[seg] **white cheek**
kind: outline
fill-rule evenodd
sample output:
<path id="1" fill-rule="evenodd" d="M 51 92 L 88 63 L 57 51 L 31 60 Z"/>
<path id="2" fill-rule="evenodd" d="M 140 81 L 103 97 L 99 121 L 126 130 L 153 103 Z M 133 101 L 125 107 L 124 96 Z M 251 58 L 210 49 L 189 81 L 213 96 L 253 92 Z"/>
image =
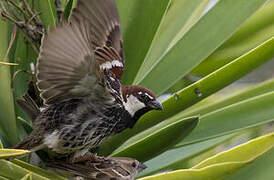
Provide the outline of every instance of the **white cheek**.
<path id="1" fill-rule="evenodd" d="M 108 69 L 107 70 L 112 68 L 115 67 L 123 67 L 123 64 L 118 60 L 114 60 L 112 61 L 108 61 L 104 63 L 103 62 L 100 66 L 100 68 L 104 70 L 104 69 Z"/>
<path id="2" fill-rule="evenodd" d="M 124 101 L 124 106 L 127 111 L 133 116 L 137 111 L 145 107 L 145 104 L 139 101 L 138 98 L 134 97 L 136 96 L 130 95 L 131 96 L 127 97 L 127 102 L 125 103 Z"/>

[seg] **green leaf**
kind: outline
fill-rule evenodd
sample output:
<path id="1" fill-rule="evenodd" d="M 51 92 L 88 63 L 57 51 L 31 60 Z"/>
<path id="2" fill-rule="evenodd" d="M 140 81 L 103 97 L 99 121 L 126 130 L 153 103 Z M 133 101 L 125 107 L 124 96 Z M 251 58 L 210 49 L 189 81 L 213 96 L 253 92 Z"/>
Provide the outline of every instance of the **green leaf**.
<path id="1" fill-rule="evenodd" d="M 19 166 L 14 164 L 11 162 L 4 160 L 0 160 L 0 176 L 2 176 L 9 179 L 20 179 L 24 177 L 25 176 L 31 172 Z M 46 178 L 34 173 L 32 173 L 32 175 L 33 179 L 38 180 L 48 180 L 50 179 Z"/>
<path id="2" fill-rule="evenodd" d="M 8 179 L 2 176 L 0 176 L 0 180 L 11 180 L 9 179 Z"/>
<path id="3" fill-rule="evenodd" d="M 2 143 L 0 139 L 0 149 L 3 149 L 4 148 Z"/>
<path id="4" fill-rule="evenodd" d="M 192 116 L 196 114 L 203 115 L 225 107 L 238 102 L 260 95 L 270 92 L 274 90 L 274 79 L 270 79 L 270 80 L 264 82 L 247 89 L 236 94 L 223 99 L 219 97 L 220 95 L 217 95 L 217 99 L 214 95 L 214 97 L 205 99 L 205 100 L 198 103 L 184 111 L 183 111 L 175 116 L 182 117 Z M 212 100 L 213 98 L 213 102 L 211 102 Z"/>
<path id="5" fill-rule="evenodd" d="M 274 156 L 274 149 L 272 148 L 273 149 L 264 154 L 255 161 L 253 163 L 249 164 L 245 167 L 234 173 L 229 177 L 225 180 L 241 180 L 245 179 L 252 180 L 273 180 L 274 178 L 273 168 Z"/>
<path id="6" fill-rule="evenodd" d="M 195 166 L 191 168 L 194 169 L 199 169 L 210 166 L 215 164 L 219 164 L 229 162 L 248 162 L 253 160 L 271 149 L 274 145 L 274 133 L 270 133 L 270 134 L 260 137 L 238 146 L 227 151 L 222 152 L 214 156 L 209 158 Z"/>
<path id="7" fill-rule="evenodd" d="M 151 66 L 150 70 L 143 74 L 143 79 L 139 79 L 136 83 L 150 88 L 158 95 L 162 93 L 174 84 L 212 53 L 240 27 L 240 25 L 246 21 L 248 17 L 252 15 L 266 0 L 248 0 L 250 1 L 242 0 L 235 1 L 227 0 L 221 0 L 205 15 L 184 35 L 180 41 L 169 50 L 161 59 L 158 63 Z M 169 72 L 168 76 L 163 76 L 163 73 L 167 68 Z M 159 77 L 161 77 L 161 83 L 158 83 Z"/>
<path id="8" fill-rule="evenodd" d="M 228 85 L 247 74 L 273 57 L 274 39 L 273 37 L 256 48 L 223 67 L 205 77 L 182 90 L 177 93 L 177 97 L 174 96 L 163 102 L 164 110 L 163 112 L 159 112 L 155 111 L 150 113 L 140 120 L 139 125 L 138 123 L 140 129 L 144 129 L 149 126 L 152 126 L 156 123 L 169 117 L 198 102 Z M 201 92 L 201 96 L 198 96 L 195 92 L 195 90 L 199 90 Z M 152 122 L 155 118 L 157 121 Z"/>
<path id="9" fill-rule="evenodd" d="M 184 119 L 163 127 L 162 128 L 160 124 L 137 135 L 128 141 L 110 156 L 120 156 L 136 158 L 140 161 L 145 161 L 154 157 L 160 154 L 168 149 L 177 143 L 181 139 L 188 135 L 197 125 L 199 121 L 199 117 L 193 117 Z"/>
<path id="10" fill-rule="evenodd" d="M 39 175 L 49 179 L 60 180 L 66 180 L 66 178 L 60 176 L 55 174 L 56 173 L 49 172 L 45 170 L 40 168 L 27 163 L 23 161 L 17 159 L 13 159 L 12 162 L 13 163 L 21 167 L 30 171 L 31 172 Z"/>
<path id="11" fill-rule="evenodd" d="M 0 133 L 6 142 L 6 143 L 13 144 L 17 142 L 18 138 L 16 130 L 16 126 L 15 115 L 14 109 L 13 98 L 10 85 L 11 85 L 11 80 L 10 82 L 11 77 L 10 72 L 10 66 L 2 66 L 1 64 L 0 69 L 0 122 Z M 8 62 L 8 59 L 2 59 L 5 57 L 7 49 L 9 44 L 8 33 L 8 24 L 4 22 L 0 19 L 0 43 L 1 41 L 0 50 L 0 60 L 4 62 Z"/>
<path id="12" fill-rule="evenodd" d="M 209 1 L 210 0 L 174 0 L 169 8 L 167 13 L 164 17 L 151 44 L 150 48 L 138 73 L 135 78 L 135 83 L 139 79 L 155 64 L 160 60 L 162 55 L 170 48 L 176 44 L 178 40 L 180 40 L 183 36 L 200 18 L 202 13 Z"/>
<path id="13" fill-rule="evenodd" d="M 180 143 L 176 146 L 179 147 L 191 143 L 230 133 L 245 128 L 252 126 L 255 126 L 261 123 L 268 122 L 272 121 L 274 114 L 273 110 L 274 106 L 273 102 L 274 96 L 274 92 L 270 92 L 265 94 L 254 97 L 231 105 L 207 114 L 201 117 L 199 125 L 193 132 Z"/>
<path id="14" fill-rule="evenodd" d="M 0 149 L 0 159 L 5 159 L 9 158 L 14 157 L 25 155 L 31 152 L 27 151 L 29 150 L 25 150 L 9 149 Z"/>
<path id="15" fill-rule="evenodd" d="M 171 0 L 132 0 L 128 1 L 120 0 L 116 0 L 121 20 L 122 29 L 123 33 L 124 46 L 126 59 L 126 67 L 125 71 L 123 75 L 123 84 L 131 84 L 135 76 L 143 61 L 158 28 L 164 14 Z"/>
<path id="16" fill-rule="evenodd" d="M 40 13 L 41 11 L 40 17 L 44 25 L 46 25 L 46 29 L 49 25 L 49 27 L 54 27 L 55 25 L 56 14 L 56 10 L 54 4 L 54 2 L 50 0 L 45 0 L 41 1 L 37 1 L 37 9 Z"/>
<path id="17" fill-rule="evenodd" d="M 0 65 L 13 66 L 17 66 L 19 64 L 14 63 L 2 62 L 0 62 Z"/>
<path id="18" fill-rule="evenodd" d="M 188 145 L 179 148 L 169 149 L 169 150 L 154 158 L 144 163 L 147 165 L 147 168 L 140 173 L 139 173 L 137 177 L 142 177 L 155 174 L 161 172 L 169 171 L 174 170 L 185 169 L 190 168 L 205 159 L 211 156 L 216 154 L 216 147 L 220 145 L 220 144 L 224 144 L 230 141 L 233 136 L 235 136 L 235 134 L 229 134 L 231 135 L 227 135 L 201 142 Z"/>
<path id="19" fill-rule="evenodd" d="M 31 78 L 29 74 L 22 72 L 18 73 L 15 77 L 14 74 L 17 72 L 15 71 L 19 71 L 23 70 L 29 72 L 31 72 L 30 67 L 30 63 L 35 63 L 37 55 L 34 51 L 30 46 L 30 45 L 25 43 L 25 40 L 22 34 L 18 34 L 15 46 L 15 50 L 13 54 L 14 59 L 12 59 L 14 63 L 15 62 L 19 65 L 12 68 L 13 82 L 13 89 L 12 89 L 14 99 L 21 98 L 22 95 L 27 92 L 28 86 L 28 80 Z M 29 119 L 29 118 L 22 110 L 17 104 L 14 100 L 14 106 L 16 115 L 24 118 L 25 119 Z M 26 136 L 26 133 L 21 125 L 17 122 L 17 131 L 20 138 L 21 139 Z"/>
<path id="20" fill-rule="evenodd" d="M 196 170 L 189 169 L 183 170 L 179 170 L 165 173 L 152 176 L 148 176 L 143 178 L 137 179 L 140 180 L 164 180 L 171 179 L 196 180 L 218 180 L 222 179 L 230 173 L 242 167 L 244 165 L 240 163 L 230 163 L 228 164 L 224 164 L 216 165 Z"/>
<path id="21" fill-rule="evenodd" d="M 26 175 L 22 178 L 20 179 L 23 180 L 32 180 L 32 174 L 30 173 Z"/>
<path id="22" fill-rule="evenodd" d="M 272 58 L 273 56 L 274 38 L 272 38 L 265 42 L 256 48 L 223 67 L 212 73 L 200 80 L 185 88 L 177 93 L 177 96 L 172 97 L 163 102 L 164 111 L 161 112 L 157 111 L 153 111 L 148 113 L 138 121 L 135 127 L 130 131 L 126 131 L 119 134 L 105 141 L 101 146 L 101 148 L 107 149 L 108 153 L 107 154 L 117 147 L 127 139 L 132 136 L 150 127 L 154 126 L 160 122 L 178 113 L 196 103 L 209 96 L 237 80 Z M 202 94 L 202 96 L 198 96 L 195 92 L 195 90 L 199 90 Z"/>
<path id="23" fill-rule="evenodd" d="M 69 0 L 66 5 L 64 12 L 64 15 L 65 19 L 68 19 L 70 15 L 71 11 L 73 7 L 73 0 Z"/>
<path id="24" fill-rule="evenodd" d="M 228 63 L 257 46 L 268 39 L 274 36 L 274 21 L 273 16 L 274 6 L 274 2 L 269 1 L 266 3 L 248 19 L 240 29 L 228 40 L 221 46 L 212 54 L 190 73 L 199 76 L 203 76 L 208 74 Z"/>
<path id="25" fill-rule="evenodd" d="M 236 145 L 238 145 L 258 136 L 262 135 L 261 133 L 257 133 L 258 131 L 261 132 L 262 128 L 265 132 L 265 130 L 270 127 L 269 124 L 274 123 L 274 121 L 269 121 L 271 122 L 266 122 L 253 127 L 248 128 L 239 132 L 211 139 L 187 145 L 182 147 L 170 149 L 170 150 L 144 163 L 149 167 L 137 175 L 141 177 L 167 171 L 183 169 L 187 169 L 190 168 L 204 160 L 224 150 L 224 147 L 228 148 L 229 147 L 233 147 Z"/>
<path id="26" fill-rule="evenodd" d="M 28 121 L 27 121 L 24 119 L 20 117 L 17 117 L 17 121 L 23 126 L 26 131 L 26 132 L 30 134 L 31 133 L 33 129 L 32 124 Z"/>
<path id="27" fill-rule="evenodd" d="M 139 179 L 140 180 L 164 180 L 168 179 L 201 180 L 210 180 L 214 179 L 215 180 L 222 179 L 242 167 L 253 161 L 264 153 L 268 151 L 273 147 L 274 133 L 258 138 L 219 154 L 202 162 L 196 166 L 191 169 L 179 170 L 160 174 Z"/>

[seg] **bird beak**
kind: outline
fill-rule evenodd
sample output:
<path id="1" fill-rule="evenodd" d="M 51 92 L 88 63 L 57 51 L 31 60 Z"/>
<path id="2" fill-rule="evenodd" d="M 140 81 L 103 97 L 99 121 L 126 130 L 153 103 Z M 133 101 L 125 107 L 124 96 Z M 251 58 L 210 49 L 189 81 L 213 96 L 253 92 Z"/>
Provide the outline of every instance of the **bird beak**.
<path id="1" fill-rule="evenodd" d="M 163 110 L 163 108 L 160 102 L 156 100 L 155 100 L 148 102 L 148 104 L 147 105 L 151 108 L 157 110 Z"/>
<path id="2" fill-rule="evenodd" d="M 139 173 L 140 172 L 143 170 L 147 168 L 148 167 L 144 164 L 142 163 L 140 161 L 137 169 Z"/>

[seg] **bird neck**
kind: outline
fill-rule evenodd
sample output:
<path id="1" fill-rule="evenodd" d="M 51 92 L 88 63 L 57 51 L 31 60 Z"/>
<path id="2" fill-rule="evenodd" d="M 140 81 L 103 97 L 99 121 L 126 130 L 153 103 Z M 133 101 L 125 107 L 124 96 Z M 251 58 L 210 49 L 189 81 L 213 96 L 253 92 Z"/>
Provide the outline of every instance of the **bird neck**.
<path id="1" fill-rule="evenodd" d="M 152 109 L 149 109 L 151 108 L 145 107 L 141 109 L 136 112 L 133 116 L 129 124 L 128 125 L 129 128 L 133 128 L 136 123 L 140 117 Z"/>

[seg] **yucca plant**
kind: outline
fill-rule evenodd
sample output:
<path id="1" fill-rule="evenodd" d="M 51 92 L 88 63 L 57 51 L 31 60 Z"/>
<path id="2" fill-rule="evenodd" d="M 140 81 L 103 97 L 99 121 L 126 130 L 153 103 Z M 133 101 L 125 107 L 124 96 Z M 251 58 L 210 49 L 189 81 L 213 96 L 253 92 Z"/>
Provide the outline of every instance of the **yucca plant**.
<path id="1" fill-rule="evenodd" d="M 220 0 L 209 9 L 210 0 L 116 0 L 121 19 L 126 57 L 126 70 L 123 76 L 123 84 L 139 84 L 150 88 L 159 96 L 165 94 L 173 94 L 163 101 L 164 112 L 152 112 L 143 117 L 134 128 L 106 140 L 96 152 L 100 155 L 109 156 L 130 157 L 135 158 L 144 163 L 149 167 L 141 173 L 138 178 L 149 180 L 172 179 L 196 180 L 217 179 L 235 180 L 240 179 L 260 179 L 269 180 L 273 179 L 274 143 L 273 123 L 274 115 L 274 81 L 270 80 L 249 88 L 233 90 L 233 93 L 217 93 L 217 92 L 260 66 L 274 57 L 274 23 L 273 19 L 274 1 L 260 0 Z M 31 126 L 29 119 L 19 108 L 14 100 L 22 95 L 27 89 L 28 75 L 24 73 L 14 74 L 19 70 L 30 71 L 30 62 L 35 64 L 37 56 L 36 48 L 28 43 L 21 32 L 9 22 L 1 18 L 0 25 L 0 135 L 3 147 L 7 148 L 16 143 L 30 132 Z M 27 151 L 7 149 L 0 149 L 0 179 L 66 179 L 16 159 L 9 161 L 3 159 L 27 154 Z M 55 27 L 57 15 L 53 0 L 29 0 L 30 6 L 38 11 L 43 24 L 47 27 Z M 68 17 L 70 12 L 76 1 L 70 0 L 61 0 L 64 11 L 64 16 Z M 227 149 L 228 144 L 236 140 L 242 142 L 249 141 L 231 149 Z M 198 81 L 191 81 L 189 76 L 201 77 Z M 13 0 L 20 6 L 25 1 Z M 242 141 L 245 134 L 249 136 Z M 6 8 L 5 0 L 1 0 Z M 260 132 L 268 127 L 268 131 Z"/>

